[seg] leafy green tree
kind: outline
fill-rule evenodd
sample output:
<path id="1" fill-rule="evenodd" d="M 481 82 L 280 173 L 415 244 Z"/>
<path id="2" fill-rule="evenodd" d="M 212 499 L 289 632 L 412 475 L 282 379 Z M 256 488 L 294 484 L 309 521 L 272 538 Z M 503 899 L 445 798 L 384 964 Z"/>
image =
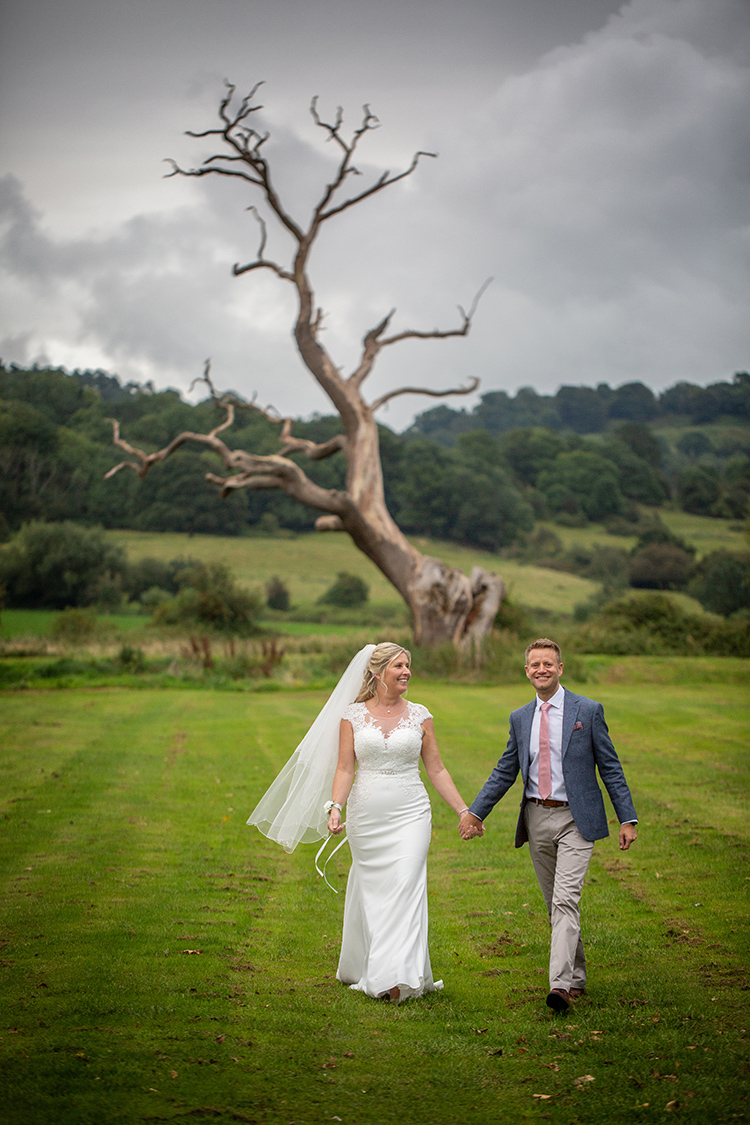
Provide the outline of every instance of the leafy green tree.
<path id="1" fill-rule="evenodd" d="M 0 511 L 3 515 L 6 533 L 19 527 L 24 521 L 41 516 L 44 512 L 45 492 L 55 485 L 57 474 L 56 462 L 59 446 L 57 428 L 35 407 L 23 401 L 10 401 L 0 402 Z"/>
<path id="2" fill-rule="evenodd" d="M 30 370 L 0 368 L 0 399 L 23 401 L 33 407 L 49 421 L 55 425 L 67 425 L 78 412 L 94 401 L 93 393 L 80 382 L 59 369 L 36 369 Z"/>
<path id="3" fill-rule="evenodd" d="M 657 506 L 663 503 L 670 495 L 665 478 L 644 459 L 635 453 L 622 440 L 610 439 L 603 444 L 602 453 L 617 467 L 619 474 L 619 483 L 622 494 L 627 498 L 644 504 Z"/>
<path id="4" fill-rule="evenodd" d="M 714 446 L 710 438 L 702 430 L 690 430 L 680 436 L 676 443 L 677 450 L 692 459 L 696 459 L 715 452 Z"/>
<path id="5" fill-rule="evenodd" d="M 518 390 L 513 399 L 505 391 L 494 391 L 483 394 L 471 414 L 472 428 L 482 428 L 494 435 L 498 435 L 511 429 L 544 426 L 554 428 L 559 427 L 560 420 L 555 401 L 553 397 L 539 395 L 533 388 L 523 387 Z"/>
<path id="6" fill-rule="evenodd" d="M 726 616 L 741 610 L 750 609 L 750 554 L 720 550 L 711 553 L 700 560 L 695 569 L 694 575 L 688 587 L 688 592 L 698 600 L 704 608 L 712 612 Z"/>
<path id="7" fill-rule="evenodd" d="M 212 462 L 199 453 L 180 451 L 166 462 L 159 473 L 147 476 L 136 493 L 134 499 L 133 525 L 144 530 L 230 535 L 238 535 L 247 525 L 247 497 L 245 492 L 236 492 L 217 504 L 216 495 L 210 491 L 205 482 L 206 472 L 213 468 Z"/>
<path id="8" fill-rule="evenodd" d="M 724 467 L 722 478 L 722 503 L 727 515 L 735 519 L 743 519 L 750 510 L 750 457 L 739 454 L 730 458 Z"/>
<path id="9" fill-rule="evenodd" d="M 687 583 L 693 563 L 692 555 L 672 543 L 652 543 L 636 551 L 631 557 L 629 564 L 629 582 L 632 587 L 658 590 L 683 589 Z"/>
<path id="10" fill-rule="evenodd" d="M 135 562 L 129 563 L 124 573 L 122 582 L 124 591 L 132 600 L 137 601 L 148 591 L 156 588 L 174 596 L 179 590 L 179 576 L 181 572 L 198 564 L 196 560 L 189 558 L 177 558 L 168 562 L 150 557 L 145 557 Z"/>
<path id="11" fill-rule="evenodd" d="M 550 468 L 541 472 L 538 479 L 538 489 L 545 497 L 552 512 L 556 514 L 582 515 L 589 520 L 598 521 L 620 513 L 623 509 L 623 500 L 617 468 L 611 461 L 596 453 L 584 449 L 559 454 Z"/>
<path id="12" fill-rule="evenodd" d="M 626 552 L 619 548 L 597 544 L 592 548 L 590 560 L 580 572 L 583 576 L 601 583 L 607 595 L 628 585 L 628 558 Z"/>
<path id="13" fill-rule="evenodd" d="M 606 411 L 601 398 L 593 388 L 581 386 L 561 386 L 556 394 L 555 399 L 560 420 L 564 427 L 578 433 L 595 433 L 604 429 L 606 421 Z"/>
<path id="14" fill-rule="evenodd" d="M 196 562 L 178 573 L 179 594 L 157 607 L 153 617 L 155 623 L 202 630 L 211 633 L 227 635 L 249 636 L 258 632 L 258 621 L 263 607 L 258 594 L 238 586 L 228 567 L 221 564 Z"/>
<path id="15" fill-rule="evenodd" d="M 458 436 L 482 424 L 464 410 L 455 410 L 443 404 L 419 414 L 415 419 L 407 435 L 409 437 L 426 437 L 446 447 L 452 447 Z"/>
<path id="16" fill-rule="evenodd" d="M 332 585 L 318 600 L 320 604 L 326 604 L 344 608 L 349 608 L 365 604 L 369 596 L 369 587 L 360 577 L 344 572 L 339 572 L 337 579 Z"/>
<path id="17" fill-rule="evenodd" d="M 712 515 L 721 493 L 720 481 L 718 471 L 710 466 L 699 465 L 687 469 L 680 474 L 677 485 L 677 496 L 680 507 L 687 512 L 699 515 Z"/>
<path id="18" fill-rule="evenodd" d="M 702 390 L 699 386 L 685 381 L 681 381 L 662 392 L 659 397 L 659 403 L 662 414 L 683 416 L 692 414 L 694 405 Z"/>
<path id="19" fill-rule="evenodd" d="M 492 551 L 511 543 L 522 533 L 533 527 L 533 511 L 516 487 L 505 465 L 506 460 L 500 444 L 483 430 L 459 437 L 454 451 L 444 450 L 435 443 L 420 439 L 409 442 L 402 457 L 400 478 L 393 489 L 400 526 L 414 533 L 467 543 Z"/>
<path id="20" fill-rule="evenodd" d="M 483 474 L 457 465 L 449 476 L 451 499 L 449 537 L 463 543 L 471 544 L 488 551 L 496 551 L 511 544 L 522 532 L 530 531 L 534 521 L 532 508 L 515 487 L 509 473 L 502 469 L 489 467 Z"/>
<path id="21" fill-rule="evenodd" d="M 81 527 L 71 522 L 53 523 L 32 522 L 24 526 L 7 544 L 0 548 L 0 580 L 7 589 L 7 604 L 14 607 L 59 609 L 95 604 L 103 584 L 120 581 L 127 567 L 124 552 L 106 541 L 100 529 Z"/>
<path id="22" fill-rule="evenodd" d="M 403 528 L 414 533 L 448 539 L 451 516 L 452 499 L 450 478 L 452 463 L 451 455 L 435 443 L 423 438 L 408 443 L 402 458 L 400 479 L 393 487 L 399 523 Z"/>
<path id="23" fill-rule="evenodd" d="M 659 403 L 651 390 L 640 382 L 631 382 L 620 386 L 614 390 L 609 406 L 609 417 L 615 419 L 624 419 L 635 422 L 646 422 L 651 420 L 659 414 Z"/>
<path id="24" fill-rule="evenodd" d="M 674 532 L 657 516 L 653 521 L 640 532 L 634 553 L 653 544 L 668 545 L 674 546 L 686 553 L 693 559 L 696 554 L 696 548 Z"/>
<path id="25" fill-rule="evenodd" d="M 611 432 L 614 438 L 628 446 L 632 453 L 646 461 L 652 468 L 658 469 L 661 465 L 665 449 L 664 443 L 658 438 L 646 423 L 635 421 L 624 421 L 613 426 Z"/>
<path id="26" fill-rule="evenodd" d="M 277 576 L 273 576 L 267 584 L 266 589 L 266 605 L 270 608 L 279 611 L 288 611 L 290 607 L 290 595 L 287 585 Z"/>
<path id="27" fill-rule="evenodd" d="M 567 448 L 565 439 L 553 431 L 537 427 L 513 429 L 500 437 L 500 446 L 518 484 L 523 487 L 536 487 L 539 475 L 543 470 L 551 467 L 556 457 Z"/>

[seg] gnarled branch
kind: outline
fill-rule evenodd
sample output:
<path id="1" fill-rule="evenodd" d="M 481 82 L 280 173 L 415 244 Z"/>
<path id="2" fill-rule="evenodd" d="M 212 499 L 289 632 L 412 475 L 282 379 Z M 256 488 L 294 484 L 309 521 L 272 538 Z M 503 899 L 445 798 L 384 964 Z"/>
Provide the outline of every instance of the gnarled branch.
<path id="1" fill-rule="evenodd" d="M 347 142 L 341 135 L 341 128 L 343 124 L 343 112 L 341 107 L 337 108 L 334 123 L 324 121 L 317 112 L 317 96 L 312 99 L 310 111 L 316 125 L 328 132 L 328 139 L 336 141 L 343 154 L 335 179 L 328 186 L 314 213 L 313 228 L 371 196 L 415 172 L 420 156 L 436 157 L 436 154 L 420 151 L 415 154 L 409 167 L 405 170 L 392 176 L 389 170 L 382 173 L 375 183 L 353 197 L 327 209 L 328 204 L 337 190 L 350 175 L 362 175 L 351 162 L 360 141 L 365 134 L 379 127 L 380 123 L 367 104 L 363 105 L 363 116 L 360 126 L 354 130 L 351 140 Z"/>
<path id="2" fill-rule="evenodd" d="M 406 339 L 441 339 L 466 336 L 469 332 L 472 320 L 482 296 L 491 283 L 493 279 L 488 277 L 479 289 L 473 300 L 468 313 L 459 304 L 458 309 L 463 322 L 461 328 L 445 330 L 435 330 L 428 332 L 408 329 L 389 337 L 380 340 L 380 348 L 388 346 Z"/>
<path id="3" fill-rule="evenodd" d="M 461 327 L 457 329 L 440 330 L 436 329 L 429 332 L 409 329 L 389 337 L 383 336 L 396 310 L 391 310 L 381 322 L 368 332 L 364 338 L 362 355 L 359 364 L 349 377 L 348 382 L 358 388 L 368 376 L 381 349 L 406 339 L 442 339 L 459 336 L 467 336 L 473 317 L 483 294 L 491 283 L 492 278 L 488 278 L 479 289 L 473 300 L 468 313 L 459 305 L 458 308 L 463 322 Z M 471 391 L 456 391 L 440 392 L 420 391 L 415 393 L 430 393 L 448 394 L 469 392 Z M 384 400 L 379 400 L 370 409 L 376 409 Z M 414 393 L 413 389 L 412 391 L 397 393 Z"/>
<path id="4" fill-rule="evenodd" d="M 437 158 L 437 154 L 419 150 L 414 155 L 408 168 L 391 176 L 390 170 L 384 171 L 375 183 L 358 194 L 327 210 L 321 212 L 318 219 L 322 223 L 405 178 L 413 174 L 418 165 L 420 157 Z"/>
<path id="5" fill-rule="evenodd" d="M 267 240 L 267 229 L 265 221 L 255 206 L 251 205 L 246 209 L 253 213 L 260 228 L 260 242 L 256 260 L 245 265 L 241 266 L 236 262 L 232 269 L 233 276 L 240 276 L 245 273 L 258 269 L 268 269 L 284 280 L 295 282 L 294 274 L 287 271 L 276 263 L 264 257 L 264 253 Z"/>
<path id="6" fill-rule="evenodd" d="M 226 427 L 228 420 L 208 435 L 187 431 L 178 435 L 159 451 L 149 454 L 129 444 L 120 435 L 117 420 L 112 420 L 114 444 L 137 458 L 137 462 L 121 462 L 104 475 L 108 480 L 123 468 L 131 467 L 143 478 L 154 465 L 165 460 L 183 445 L 190 442 L 206 446 L 219 456 L 229 471 L 229 475 L 221 477 L 211 473 L 206 473 L 206 479 L 220 487 L 223 495 L 240 488 L 261 489 L 279 489 L 308 506 L 337 515 L 341 513 L 348 499 L 345 493 L 321 487 L 314 483 L 295 462 L 280 454 L 263 455 L 253 454 L 243 450 L 230 450 L 215 434 Z M 233 403 L 224 402 L 227 412 L 233 417 Z"/>
<path id="7" fill-rule="evenodd" d="M 282 456 L 292 452 L 303 452 L 311 460 L 322 460 L 335 453 L 346 448 L 348 438 L 343 434 L 337 434 L 326 442 L 318 443 L 292 435 L 291 431 L 294 423 L 292 419 L 288 418 L 283 421 L 282 433 L 279 440 L 283 444 L 280 452 Z"/>
<path id="8" fill-rule="evenodd" d="M 441 390 L 434 390 L 429 388 L 409 387 L 404 387 L 387 393 L 372 403 L 370 408 L 373 413 L 391 399 L 404 394 L 413 394 L 426 395 L 434 397 L 443 397 L 469 394 L 476 390 L 480 383 L 480 379 L 472 376 L 468 386 Z"/>

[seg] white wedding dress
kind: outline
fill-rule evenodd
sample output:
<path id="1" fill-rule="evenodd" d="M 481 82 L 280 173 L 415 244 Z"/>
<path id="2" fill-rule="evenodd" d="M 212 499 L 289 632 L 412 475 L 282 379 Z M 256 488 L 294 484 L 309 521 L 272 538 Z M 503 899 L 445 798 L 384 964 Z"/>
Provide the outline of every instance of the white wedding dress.
<path id="1" fill-rule="evenodd" d="M 342 717 L 352 723 L 357 770 L 346 808 L 346 826 L 353 862 L 347 883 L 342 942 L 337 978 L 352 988 L 378 998 L 397 986 L 402 1000 L 442 988 L 442 981 L 433 981 L 428 948 L 428 922 L 426 864 L 431 832 L 431 806 L 419 772 L 423 722 L 432 716 L 423 705 L 407 702 L 406 711 L 395 724 L 372 716 L 364 703 L 351 704 Z"/>

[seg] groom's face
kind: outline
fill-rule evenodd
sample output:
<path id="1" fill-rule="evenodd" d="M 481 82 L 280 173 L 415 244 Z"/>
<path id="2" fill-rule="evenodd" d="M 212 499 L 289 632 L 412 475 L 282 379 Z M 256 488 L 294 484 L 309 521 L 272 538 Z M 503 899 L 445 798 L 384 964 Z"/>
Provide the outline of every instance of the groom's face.
<path id="1" fill-rule="evenodd" d="M 525 666 L 525 673 L 541 699 L 549 699 L 554 695 L 558 688 L 564 665 L 558 661 L 555 650 L 547 648 L 531 649 L 527 658 L 528 662 Z"/>

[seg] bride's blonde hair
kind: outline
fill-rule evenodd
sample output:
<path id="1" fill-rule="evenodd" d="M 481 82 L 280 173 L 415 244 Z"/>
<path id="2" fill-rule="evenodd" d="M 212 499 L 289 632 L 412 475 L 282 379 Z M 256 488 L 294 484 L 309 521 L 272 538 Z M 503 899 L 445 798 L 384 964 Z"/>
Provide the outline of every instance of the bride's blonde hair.
<path id="1" fill-rule="evenodd" d="M 382 642 L 376 646 L 371 656 L 366 669 L 361 687 L 355 702 L 364 702 L 376 695 L 377 687 L 377 678 L 389 664 L 393 662 L 401 653 L 405 653 L 410 665 L 411 661 L 411 653 L 401 646 L 393 642 Z"/>

